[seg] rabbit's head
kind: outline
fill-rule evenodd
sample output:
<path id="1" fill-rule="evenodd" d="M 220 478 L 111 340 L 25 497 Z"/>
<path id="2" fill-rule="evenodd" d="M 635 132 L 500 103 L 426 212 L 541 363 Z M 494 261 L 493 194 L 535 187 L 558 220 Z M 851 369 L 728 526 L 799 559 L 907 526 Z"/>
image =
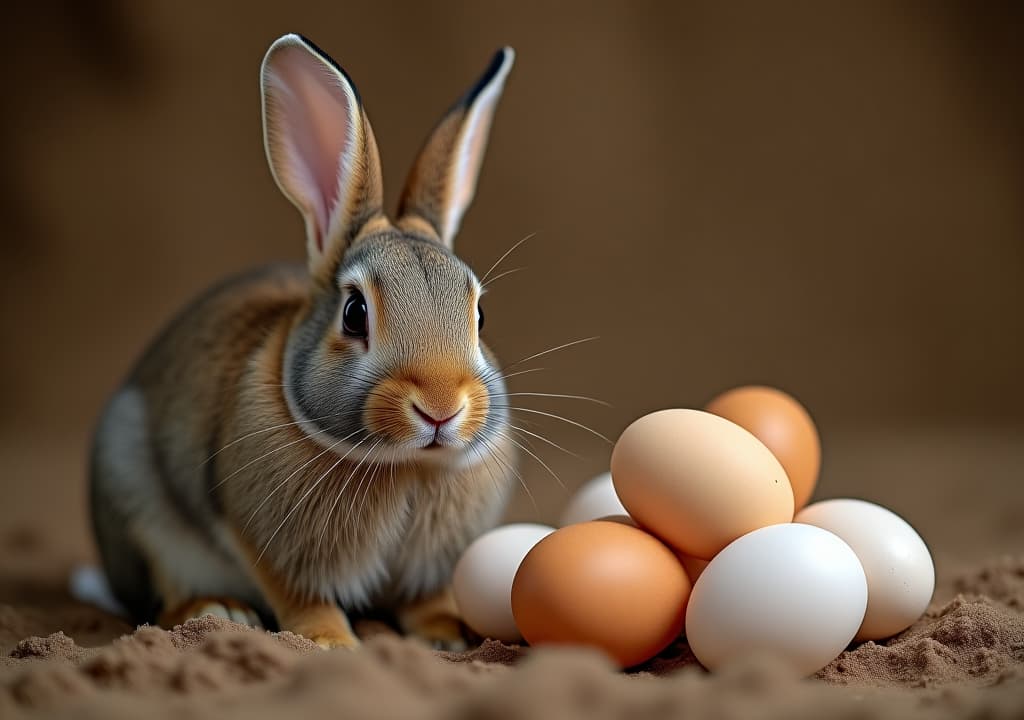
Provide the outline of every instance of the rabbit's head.
<path id="1" fill-rule="evenodd" d="M 479 303 L 484 288 L 472 270 L 452 253 L 452 241 L 473 195 L 493 115 L 514 56 L 510 48 L 501 49 L 477 84 L 449 110 L 421 150 L 403 192 L 396 221 L 383 215 L 380 162 L 374 137 L 355 88 L 342 69 L 312 43 L 297 35 L 285 35 L 272 45 L 261 68 L 265 146 L 273 176 L 283 193 L 301 212 L 305 221 L 311 290 L 310 305 L 293 330 L 284 356 L 283 391 L 294 419 L 323 445 L 343 454 L 370 455 L 389 461 L 464 463 L 496 451 L 506 430 L 501 372 L 479 335 L 484 320 Z"/>

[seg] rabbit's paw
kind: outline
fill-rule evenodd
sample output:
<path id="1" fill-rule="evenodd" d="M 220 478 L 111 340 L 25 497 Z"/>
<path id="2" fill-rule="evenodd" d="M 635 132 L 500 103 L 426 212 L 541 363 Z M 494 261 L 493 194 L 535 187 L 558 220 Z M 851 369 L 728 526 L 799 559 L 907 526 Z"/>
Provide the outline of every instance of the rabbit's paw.
<path id="1" fill-rule="evenodd" d="M 446 588 L 439 593 L 422 598 L 400 609 L 398 613 L 398 621 L 404 632 L 423 641 L 434 649 L 456 652 L 465 651 L 468 646 L 464 631 L 464 626 L 459 616 L 450 587 Z"/>
<path id="2" fill-rule="evenodd" d="M 159 624 L 165 628 L 172 628 L 183 623 L 188 620 L 206 615 L 210 615 L 224 618 L 240 624 L 255 628 L 263 628 L 258 614 L 251 607 L 231 598 L 215 597 L 195 598 L 162 613 L 159 619 Z"/>
<path id="3" fill-rule="evenodd" d="M 310 611 L 297 618 L 293 617 L 290 622 L 285 625 L 285 629 L 308 639 L 325 649 L 343 648 L 353 650 L 359 647 L 361 643 L 359 639 L 352 630 L 344 614 L 331 606 Z"/>
<path id="4" fill-rule="evenodd" d="M 464 634 L 463 624 L 459 619 L 453 616 L 439 616 L 427 618 L 407 629 L 412 636 L 422 641 L 435 650 L 454 652 L 464 652 L 468 647 Z"/>
<path id="5" fill-rule="evenodd" d="M 323 649 L 328 650 L 338 648 L 344 648 L 350 650 L 354 650 L 358 648 L 361 643 L 357 636 L 350 632 L 340 632 L 329 631 L 305 636 Z"/>

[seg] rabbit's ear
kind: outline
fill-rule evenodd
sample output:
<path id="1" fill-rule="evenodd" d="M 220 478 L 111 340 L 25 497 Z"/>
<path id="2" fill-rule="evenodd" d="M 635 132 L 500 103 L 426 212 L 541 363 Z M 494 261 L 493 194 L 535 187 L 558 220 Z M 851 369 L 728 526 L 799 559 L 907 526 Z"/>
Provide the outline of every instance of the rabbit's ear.
<path id="1" fill-rule="evenodd" d="M 450 247 L 460 225 L 462 217 L 473 198 L 492 120 L 507 76 L 514 62 L 514 51 L 506 46 L 497 52 L 490 65 L 478 81 L 449 111 L 434 130 L 417 157 L 401 197 L 398 224 L 408 228 L 426 223 L 444 245 Z"/>
<path id="2" fill-rule="evenodd" d="M 313 276 L 327 282 L 349 244 L 369 219 L 380 215 L 382 208 L 382 186 L 379 156 L 373 135 L 355 88 L 345 73 L 333 60 L 306 38 L 290 33 L 276 40 L 265 55 L 261 71 L 262 103 L 265 150 L 274 179 L 283 193 L 301 212 L 305 221 L 310 269 Z"/>

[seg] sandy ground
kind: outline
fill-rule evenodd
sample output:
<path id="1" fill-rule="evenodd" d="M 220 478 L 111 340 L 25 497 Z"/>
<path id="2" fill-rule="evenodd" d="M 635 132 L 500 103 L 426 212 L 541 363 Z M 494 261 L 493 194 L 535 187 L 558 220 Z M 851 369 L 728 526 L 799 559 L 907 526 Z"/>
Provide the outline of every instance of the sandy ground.
<path id="1" fill-rule="evenodd" d="M 795 680 L 765 658 L 751 658 L 713 677 L 699 668 L 682 639 L 633 675 L 616 673 L 598 654 L 581 650 L 532 650 L 488 643 L 462 656 L 434 653 L 371 622 L 358 627 L 368 642 L 357 653 L 319 651 L 300 637 L 249 630 L 207 617 L 169 632 L 154 628 L 133 629 L 117 618 L 72 600 L 65 590 L 72 565 L 93 559 L 85 518 L 81 455 L 49 452 L 30 441 L 9 442 L 0 450 L 9 472 L 7 500 L 0 508 L 0 717 L 274 717 L 293 712 L 306 717 L 340 713 L 370 717 L 670 717 L 821 717 L 1024 717 L 1024 433 L 1015 429 L 896 429 L 845 432 L 826 438 L 826 463 L 818 497 L 861 496 L 899 511 L 919 529 L 935 553 L 939 577 L 935 600 L 924 618 L 896 639 L 853 646 L 815 678 Z M 561 490 L 544 488 L 539 493 L 544 521 L 557 514 Z M 532 513 L 520 500 L 510 511 L 520 518 Z"/>

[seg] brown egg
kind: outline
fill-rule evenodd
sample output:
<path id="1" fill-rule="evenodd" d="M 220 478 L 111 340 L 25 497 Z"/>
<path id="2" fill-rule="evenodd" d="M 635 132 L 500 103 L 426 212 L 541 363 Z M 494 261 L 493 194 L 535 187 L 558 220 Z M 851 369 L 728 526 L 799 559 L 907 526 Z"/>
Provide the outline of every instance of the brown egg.
<path id="1" fill-rule="evenodd" d="M 670 409 L 652 413 L 636 420 L 619 437 L 611 456 L 611 470 L 616 493 L 634 520 L 681 553 L 703 559 L 710 559 L 736 538 L 767 525 L 792 522 L 793 513 L 793 493 L 783 467 L 769 449 L 749 432 L 731 421 L 703 411 L 688 409 Z"/>
<path id="2" fill-rule="evenodd" d="M 696 583 L 698 579 L 710 562 L 709 560 L 693 557 L 682 553 L 678 553 L 678 557 L 692 583 Z"/>
<path id="3" fill-rule="evenodd" d="M 714 399 L 705 407 L 707 411 L 732 421 L 750 432 L 772 451 L 787 473 L 793 490 L 795 510 L 799 510 L 807 504 L 812 495 L 818 479 L 821 460 L 820 440 L 815 424 L 806 409 L 790 395 L 774 388 L 759 386 L 746 386 L 727 391 Z"/>
<path id="4" fill-rule="evenodd" d="M 692 585 L 696 583 L 699 576 L 711 561 L 691 556 L 681 552 L 675 552 L 676 556 L 682 565 Z M 610 515 L 598 519 L 605 521 L 623 524 L 644 530 L 632 518 L 627 515 Z"/>
<path id="5" fill-rule="evenodd" d="M 531 645 L 574 644 L 591 646 L 602 650 L 622 667 L 637 665 L 655 655 L 681 634 L 691 584 L 682 566 L 671 551 L 654 537 L 632 526 L 615 521 L 597 520 L 563 527 L 543 539 L 527 554 L 515 576 L 512 588 L 512 612 L 521 634 Z"/>

